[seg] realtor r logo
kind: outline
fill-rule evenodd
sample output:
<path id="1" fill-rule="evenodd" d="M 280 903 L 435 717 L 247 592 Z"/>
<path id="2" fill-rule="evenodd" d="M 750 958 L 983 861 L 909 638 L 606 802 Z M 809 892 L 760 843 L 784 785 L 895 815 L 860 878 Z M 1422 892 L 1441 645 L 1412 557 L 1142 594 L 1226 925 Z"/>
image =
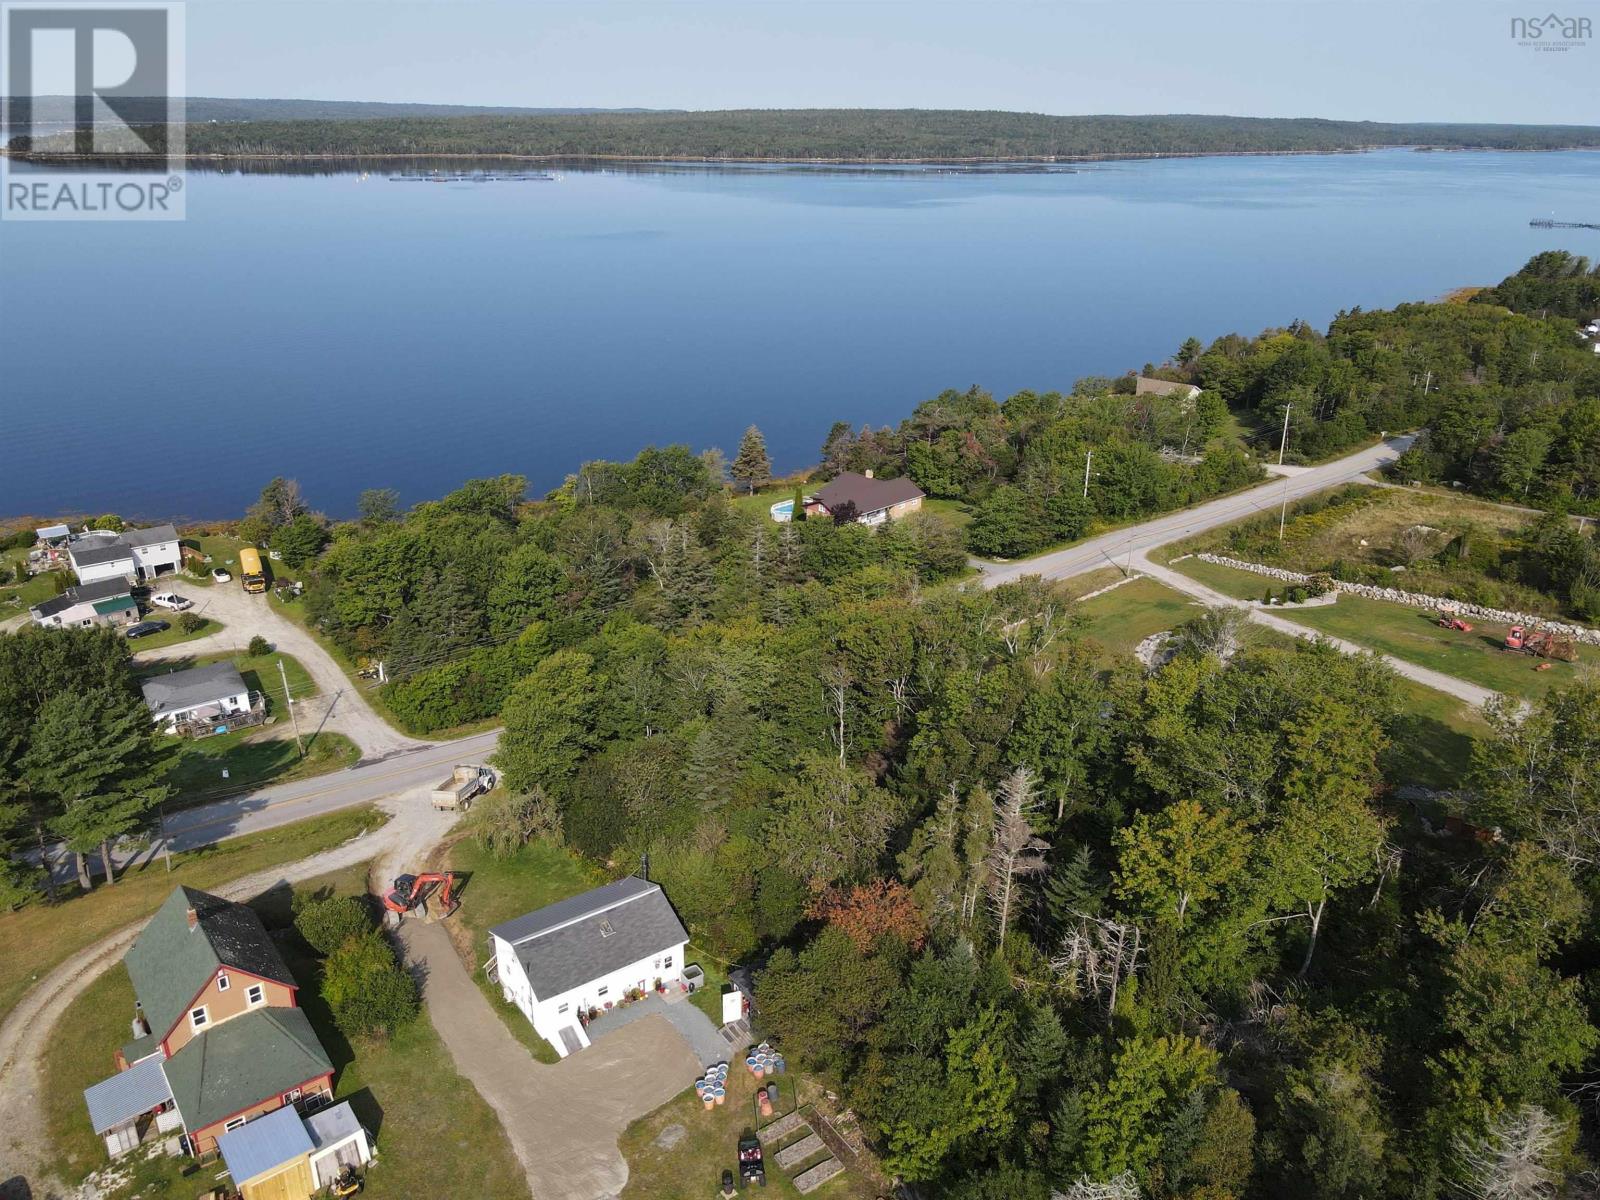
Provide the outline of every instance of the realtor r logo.
<path id="1" fill-rule="evenodd" d="M 183 5 L 179 2 L 87 3 L 74 0 L 0 0 L 0 139 L 7 153 L 0 157 L 0 220 L 176 220 L 184 217 Z"/>
<path id="2" fill-rule="evenodd" d="M 1552 12 L 1547 14 L 1512 18 L 1510 24 L 1510 37 L 1521 46 L 1543 52 L 1563 52 L 1585 46 L 1592 33 L 1592 20 L 1585 16 L 1565 16 Z"/>

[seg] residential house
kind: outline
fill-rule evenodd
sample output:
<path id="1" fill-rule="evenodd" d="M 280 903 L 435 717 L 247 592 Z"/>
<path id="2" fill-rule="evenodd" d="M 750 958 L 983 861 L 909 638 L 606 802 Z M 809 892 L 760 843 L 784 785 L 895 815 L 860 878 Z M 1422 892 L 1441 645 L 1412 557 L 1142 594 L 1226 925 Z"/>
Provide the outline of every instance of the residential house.
<path id="1" fill-rule="evenodd" d="M 256 702 L 236 666 L 230 660 L 203 666 L 159 674 L 143 680 L 140 685 L 144 700 L 156 722 L 167 722 L 169 732 L 178 732 L 181 727 L 197 727 L 206 732 L 225 732 L 231 719 L 252 722 L 262 705 Z"/>
<path id="2" fill-rule="evenodd" d="M 91 1122 L 114 1157 L 153 1135 L 182 1129 L 188 1153 L 210 1157 L 222 1135 L 281 1107 L 312 1110 L 331 1101 L 333 1068 L 297 1001 L 298 986 L 256 913 L 248 907 L 187 887 L 179 887 L 155 914 L 123 959 L 137 998 L 132 1039 L 116 1055 L 119 1073 L 84 1091 Z"/>
<path id="3" fill-rule="evenodd" d="M 522 1012 L 562 1058 L 591 1044 L 584 1028 L 588 1013 L 609 1010 L 633 989 L 648 993 L 658 981 L 669 987 L 680 983 L 688 934 L 659 885 L 632 876 L 493 927 L 488 933 L 495 972 L 505 998 Z"/>
<path id="4" fill-rule="evenodd" d="M 302 1116 L 292 1107 L 282 1107 L 218 1138 L 218 1149 L 242 1200 L 302 1200 L 334 1183 L 344 1165 L 362 1166 L 371 1160 L 370 1139 L 347 1102 Z"/>
<path id="5" fill-rule="evenodd" d="M 170 523 L 148 528 L 131 528 L 120 532 L 88 530 L 74 537 L 67 545 L 67 557 L 81 584 L 117 577 L 132 581 L 143 581 L 179 570 L 183 558 L 176 530 Z"/>
<path id="6" fill-rule="evenodd" d="M 59 594 L 30 607 L 30 615 L 37 625 L 53 628 L 89 627 L 97 624 L 124 625 L 136 622 L 139 618 L 139 611 L 126 579 L 118 577 L 69 587 Z"/>
<path id="7" fill-rule="evenodd" d="M 848 506 L 853 506 L 855 522 L 867 525 L 878 525 L 891 518 L 897 518 L 920 509 L 925 493 L 908 478 L 877 479 L 869 469 L 866 473 L 844 472 L 837 476 L 806 500 L 805 508 L 808 515 L 836 516 Z"/>
<path id="8" fill-rule="evenodd" d="M 1148 394 L 1166 396 L 1177 395 L 1187 401 L 1192 401 L 1199 395 L 1202 389 L 1195 385 L 1141 376 L 1135 376 L 1135 395 Z"/>

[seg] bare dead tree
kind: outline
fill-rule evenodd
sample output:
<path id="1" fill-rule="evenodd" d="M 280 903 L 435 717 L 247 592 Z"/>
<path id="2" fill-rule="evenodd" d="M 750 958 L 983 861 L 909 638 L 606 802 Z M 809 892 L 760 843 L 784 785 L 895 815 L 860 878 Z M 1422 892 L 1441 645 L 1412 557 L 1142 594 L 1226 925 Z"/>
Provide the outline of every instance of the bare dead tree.
<path id="1" fill-rule="evenodd" d="M 1131 1171 L 1125 1171 L 1111 1179 L 1104 1181 L 1093 1181 L 1086 1175 L 1079 1178 L 1063 1192 L 1053 1192 L 1050 1200 L 1141 1200 L 1142 1193 Z"/>
<path id="2" fill-rule="evenodd" d="M 1378 869 L 1374 892 L 1368 904 L 1369 909 L 1374 908 L 1379 901 L 1384 884 L 1390 877 L 1398 875 L 1402 861 L 1402 853 L 1401 848 L 1385 841 L 1376 848 L 1375 853 Z"/>
<path id="3" fill-rule="evenodd" d="M 1137 972 L 1143 948 L 1142 931 L 1135 925 L 1071 910 L 1076 923 L 1063 937 L 1059 951 L 1051 960 L 1051 968 L 1079 993 L 1092 996 L 1102 1004 L 1108 1019 L 1115 1010 L 1121 986 Z"/>
<path id="4" fill-rule="evenodd" d="M 1003 780 L 997 791 L 993 837 L 988 858 L 990 899 L 996 918 L 999 939 L 1003 940 L 1007 933 L 1023 878 L 1046 870 L 1044 854 L 1050 845 L 1035 834 L 1029 818 L 1038 806 L 1036 785 L 1032 770 L 1020 766 Z"/>
<path id="5" fill-rule="evenodd" d="M 1543 1108 L 1533 1105 L 1527 1105 L 1496 1115 L 1482 1135 L 1459 1134 L 1454 1143 L 1454 1163 L 1461 1178 L 1463 1192 L 1477 1200 L 1542 1200 L 1555 1194 L 1558 1178 L 1549 1165 L 1559 1152 L 1562 1131 L 1560 1123 Z"/>

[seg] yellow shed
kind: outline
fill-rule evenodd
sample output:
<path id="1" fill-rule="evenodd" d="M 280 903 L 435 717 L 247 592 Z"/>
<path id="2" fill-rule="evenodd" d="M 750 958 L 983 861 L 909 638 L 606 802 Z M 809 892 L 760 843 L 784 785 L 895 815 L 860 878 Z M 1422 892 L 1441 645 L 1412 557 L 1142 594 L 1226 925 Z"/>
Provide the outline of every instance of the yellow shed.
<path id="1" fill-rule="evenodd" d="M 310 1162 L 314 1147 L 299 1115 L 292 1105 L 286 1105 L 221 1135 L 217 1146 L 243 1200 L 306 1200 L 316 1192 Z"/>

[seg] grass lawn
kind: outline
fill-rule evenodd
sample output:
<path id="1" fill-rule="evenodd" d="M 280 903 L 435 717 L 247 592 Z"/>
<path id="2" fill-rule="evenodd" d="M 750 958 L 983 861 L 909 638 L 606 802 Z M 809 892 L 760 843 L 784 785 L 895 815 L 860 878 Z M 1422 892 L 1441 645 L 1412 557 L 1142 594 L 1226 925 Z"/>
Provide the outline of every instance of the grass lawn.
<path id="1" fill-rule="evenodd" d="M 743 1132 L 756 1126 L 753 1100 L 757 1083 L 741 1063 L 729 1071 L 725 1104 L 708 1112 L 692 1089 L 631 1124 L 620 1140 L 620 1148 L 629 1166 L 629 1181 L 621 1194 L 622 1200 L 704 1200 L 717 1194 L 723 1169 L 737 1169 L 737 1142 Z M 810 1194 L 823 1200 L 873 1197 L 881 1193 L 855 1169 L 849 1169 Z M 792 1137 L 770 1148 L 766 1156 L 767 1186 L 762 1194 L 780 1197 L 798 1196 L 787 1174 L 776 1166 L 772 1152 L 796 1138 Z M 802 1077 L 791 1072 L 774 1077 L 782 1092 L 778 1115 L 795 1107 L 795 1085 L 805 1086 Z M 670 1147 L 662 1143 L 663 1130 L 678 1126 L 683 1134 Z M 829 1156 L 821 1153 L 799 1165 L 802 1169 Z"/>
<path id="2" fill-rule="evenodd" d="M 292 862 L 337 845 L 365 830 L 381 827 L 388 817 L 368 805 L 228 840 L 209 847 L 173 856 L 170 874 L 162 860 L 127 869 L 112 888 L 102 885 L 83 895 L 75 887 L 60 889 L 62 899 L 52 905 L 42 898 L 19 911 L 0 916 L 0 1019 L 5 1016 L 34 981 L 75 953 L 129 923 L 151 915 L 179 883 L 205 889 L 283 863 Z"/>
<path id="3" fill-rule="evenodd" d="M 186 570 L 180 577 L 186 583 L 198 583 L 202 586 L 214 586 L 209 571 L 219 566 L 229 571 L 234 578 L 226 586 L 241 587 L 238 553 L 247 544 L 244 540 L 228 534 L 181 534 L 181 541 L 184 545 L 196 548 L 212 560 L 203 564 L 203 577 L 193 575 Z M 268 551 L 263 548 L 259 552 L 270 583 L 299 578 L 299 572 L 290 569 L 282 562 L 272 560 Z"/>
<path id="4" fill-rule="evenodd" d="M 1279 580 L 1191 557 L 1168 565 L 1173 569 L 1225 595 L 1242 600 L 1261 600 L 1269 588 L 1280 596 L 1288 585 Z"/>
<path id="5" fill-rule="evenodd" d="M 924 499 L 921 511 L 937 515 L 958 529 L 963 529 L 972 522 L 973 514 L 971 507 L 957 500 L 928 497 Z"/>
<path id="6" fill-rule="evenodd" d="M 1084 622 L 1081 628 L 1084 635 L 1099 644 L 1108 654 L 1131 654 L 1140 642 L 1156 632 L 1172 629 L 1198 615 L 1202 610 L 1198 604 L 1152 579 L 1142 578 L 1123 585 L 1108 593 L 1077 605 L 1073 612 Z"/>
<path id="7" fill-rule="evenodd" d="M 260 727 L 201 739 L 183 739 L 180 757 L 169 777 L 178 794 L 168 806 L 175 807 L 273 783 L 284 783 L 323 774 L 354 765 L 360 758 L 360 749 L 345 735 L 330 731 L 306 734 L 306 755 L 302 759 L 291 731 L 280 722 L 274 731 L 282 735 L 263 739 Z"/>
<path id="8" fill-rule="evenodd" d="M 182 614 L 156 609 L 149 611 L 141 620 L 165 620 L 171 628 L 161 632 L 129 641 L 130 650 L 136 655 L 142 651 L 152 650 L 209 636 L 221 632 L 225 627 L 223 623 L 214 619 L 202 617 L 200 626 L 192 632 L 186 632 L 180 627 L 178 619 Z"/>
<path id="9" fill-rule="evenodd" d="M 571 851 L 542 840 L 527 843 L 514 857 L 496 860 L 468 837 L 454 843 L 448 851 L 447 868 L 463 875 L 461 907 L 450 923 L 453 941 L 469 973 L 511 1032 L 541 1062 L 555 1063 L 559 1058 L 553 1047 L 534 1031 L 526 1017 L 507 1001 L 481 969 L 487 955 L 487 930 L 493 926 L 605 883 L 605 875 Z"/>
<path id="10" fill-rule="evenodd" d="M 1600 653 L 1591 647 L 1580 647 L 1578 663 L 1553 662 L 1549 670 L 1536 670 L 1541 660 L 1501 649 L 1507 626 L 1477 622 L 1471 634 L 1440 629 L 1428 610 L 1341 594 L 1336 604 L 1326 607 L 1284 610 L 1280 615 L 1299 624 L 1379 650 L 1398 658 L 1513 696 L 1528 699 L 1539 699 L 1553 688 L 1570 684 L 1584 668 L 1600 663 Z"/>
<path id="11" fill-rule="evenodd" d="M 495 1115 L 467 1080 L 460 1078 L 426 1014 L 392 1038 L 349 1042 L 336 1028 L 316 989 L 318 963 L 288 930 L 288 896 L 274 893 L 256 903 L 302 987 L 298 997 L 336 1069 L 336 1097 L 349 1102 L 375 1139 L 378 1159 L 368 1170 L 364 1195 L 380 1200 L 410 1200 L 438 1192 L 440 1180 L 449 1180 L 451 1195 L 528 1197 L 525 1178 Z M 62 1177 L 75 1182 L 107 1161 L 99 1140 L 90 1130 L 81 1096 L 82 1089 L 114 1072 L 111 1055 L 126 1039 L 134 992 L 120 964 L 95 983 L 67 1010 L 46 1053 L 45 1115 Z M 115 1196 L 195 1193 L 223 1167 L 205 1167 L 182 1183 L 181 1161 L 155 1157 Z M 358 894 L 364 892 L 364 865 L 297 885 L 295 891 Z"/>

